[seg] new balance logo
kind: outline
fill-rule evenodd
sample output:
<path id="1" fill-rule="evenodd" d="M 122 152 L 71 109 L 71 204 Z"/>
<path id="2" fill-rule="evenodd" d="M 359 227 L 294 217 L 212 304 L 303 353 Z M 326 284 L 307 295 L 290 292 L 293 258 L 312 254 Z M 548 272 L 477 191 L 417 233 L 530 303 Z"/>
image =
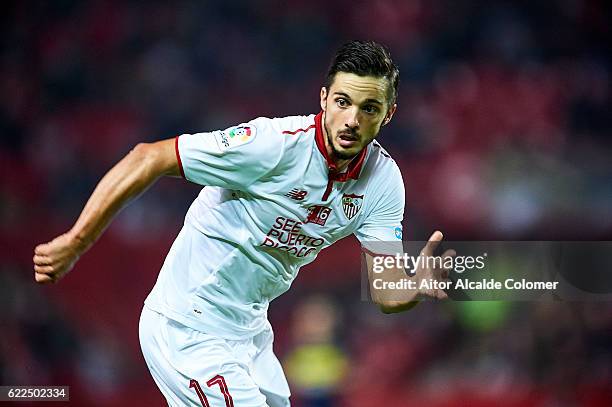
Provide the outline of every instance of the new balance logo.
<path id="1" fill-rule="evenodd" d="M 296 188 L 294 188 L 289 192 L 284 196 L 286 196 L 298 201 L 299 201 L 303 200 L 306 196 L 308 192 L 303 190 L 300 190 Z"/>

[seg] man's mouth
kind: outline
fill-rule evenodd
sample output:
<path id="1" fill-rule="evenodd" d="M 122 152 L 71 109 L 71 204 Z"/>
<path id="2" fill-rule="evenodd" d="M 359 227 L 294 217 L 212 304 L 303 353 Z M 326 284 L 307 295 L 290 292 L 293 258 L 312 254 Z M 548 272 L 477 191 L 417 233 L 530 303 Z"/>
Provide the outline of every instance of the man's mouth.
<path id="1" fill-rule="evenodd" d="M 352 147 L 356 144 L 358 143 L 359 138 L 358 136 L 351 133 L 342 133 L 338 134 L 338 142 L 340 146 L 344 148 L 348 148 Z"/>

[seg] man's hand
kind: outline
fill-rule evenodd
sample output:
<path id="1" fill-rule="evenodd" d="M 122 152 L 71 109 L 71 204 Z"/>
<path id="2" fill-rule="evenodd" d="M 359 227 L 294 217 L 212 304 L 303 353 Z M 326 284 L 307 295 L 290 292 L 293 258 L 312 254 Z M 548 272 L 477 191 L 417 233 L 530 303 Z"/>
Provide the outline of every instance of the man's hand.
<path id="1" fill-rule="evenodd" d="M 450 280 L 448 278 L 450 270 L 442 267 L 438 267 L 437 261 L 431 261 L 433 267 L 427 267 L 427 262 L 420 263 L 420 267 L 415 270 L 415 275 L 418 287 L 425 279 L 429 282 L 437 281 L 438 282 L 445 282 Z M 430 237 L 420 254 L 425 259 L 434 257 L 434 253 L 443 238 L 443 234 L 439 231 L 435 231 Z M 417 299 L 433 298 L 436 299 L 447 299 L 448 296 L 444 290 L 433 288 L 428 289 L 418 289 Z M 440 256 L 442 265 L 443 265 L 446 259 L 455 256 L 456 252 L 452 249 L 448 249 Z"/>
<path id="2" fill-rule="evenodd" d="M 54 283 L 70 271 L 82 252 L 83 249 L 76 238 L 67 233 L 57 237 L 50 242 L 38 245 L 35 249 L 33 258 L 35 275 L 36 282 L 43 284 L 50 283 Z"/>
<path id="3" fill-rule="evenodd" d="M 440 256 L 434 256 L 435 251 L 443 238 L 443 234 L 439 231 L 435 231 L 419 254 L 421 258 L 412 276 L 408 276 L 403 268 L 396 267 L 387 269 L 377 277 L 386 283 L 395 284 L 400 284 L 404 281 L 410 281 L 413 288 L 404 287 L 400 289 L 388 288 L 376 289 L 372 284 L 374 277 L 372 270 L 373 257 L 369 257 L 368 261 L 372 298 L 380 307 L 384 313 L 393 313 L 408 310 L 415 306 L 419 300 L 430 298 L 437 299 L 444 299 L 448 298 L 446 291 L 435 287 L 435 282 L 447 282 L 450 270 L 443 267 L 445 260 L 456 255 L 455 251 L 451 249 L 447 250 Z"/>
<path id="4" fill-rule="evenodd" d="M 36 283 L 48 283 L 55 282 L 68 273 L 81 254 L 85 252 L 95 242 L 117 213 L 131 200 L 137 197 L 156 181 L 162 175 L 179 176 L 180 171 L 175 149 L 175 139 L 169 139 L 150 144 L 140 143 L 105 175 L 96 187 L 75 224 L 68 233 L 61 235 L 49 242 L 36 247 L 33 259 Z"/>

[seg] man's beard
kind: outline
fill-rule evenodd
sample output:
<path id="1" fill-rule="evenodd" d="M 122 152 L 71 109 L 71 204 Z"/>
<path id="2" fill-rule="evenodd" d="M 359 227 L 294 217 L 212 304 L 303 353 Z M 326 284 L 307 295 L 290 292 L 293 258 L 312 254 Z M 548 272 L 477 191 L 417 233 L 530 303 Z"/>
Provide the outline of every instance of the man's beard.
<path id="1" fill-rule="evenodd" d="M 359 154 L 361 150 L 355 153 L 350 153 L 338 151 L 335 146 L 333 142 L 333 137 L 331 132 L 324 120 L 324 124 L 327 135 L 328 140 L 328 144 L 330 145 L 332 152 L 335 158 L 343 160 L 349 160 L 353 158 Z"/>

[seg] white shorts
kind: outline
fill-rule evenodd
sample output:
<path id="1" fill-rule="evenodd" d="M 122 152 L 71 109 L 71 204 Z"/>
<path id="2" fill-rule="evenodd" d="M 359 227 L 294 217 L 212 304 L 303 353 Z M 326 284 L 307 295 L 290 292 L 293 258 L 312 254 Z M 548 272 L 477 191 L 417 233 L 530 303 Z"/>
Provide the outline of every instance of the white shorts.
<path id="1" fill-rule="evenodd" d="M 154 380 L 170 406 L 229 407 L 281 407 L 290 406 L 289 398 L 290 394 L 288 385 L 281 366 L 272 349 L 273 335 L 271 330 L 267 330 L 250 339 L 242 340 L 226 340 L 189 328 L 144 306 L 141 316 L 139 327 L 139 337 L 144 358 Z"/>

